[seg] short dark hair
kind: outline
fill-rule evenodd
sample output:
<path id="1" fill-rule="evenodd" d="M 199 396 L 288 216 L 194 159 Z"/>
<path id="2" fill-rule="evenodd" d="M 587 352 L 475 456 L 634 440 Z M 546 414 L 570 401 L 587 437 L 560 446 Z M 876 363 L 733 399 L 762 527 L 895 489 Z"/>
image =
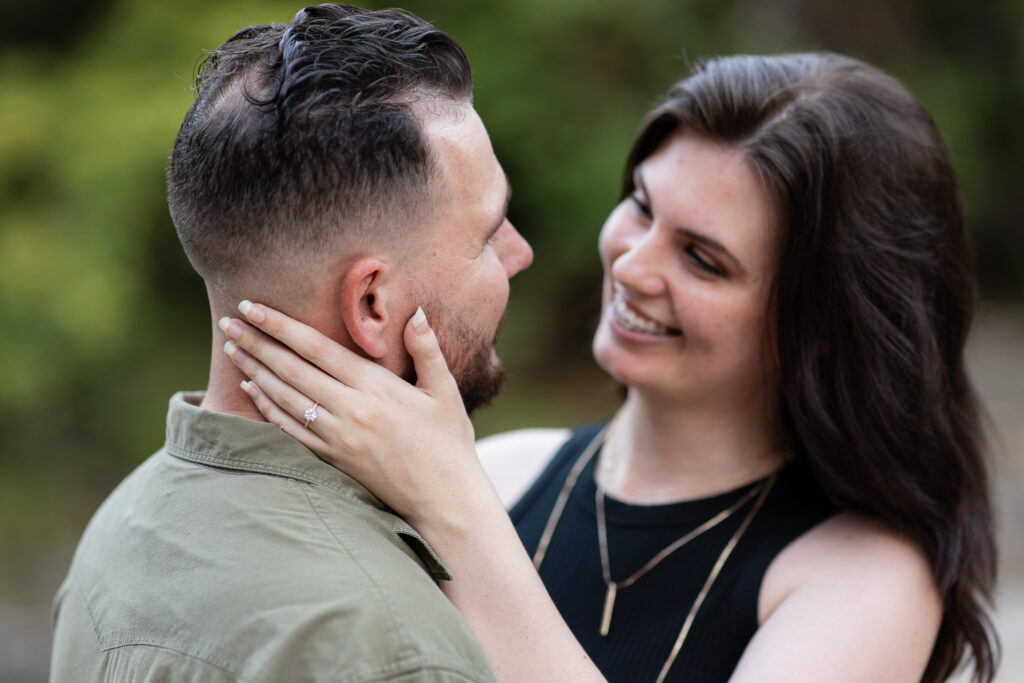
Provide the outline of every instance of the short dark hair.
<path id="1" fill-rule="evenodd" d="M 228 279 L 263 259 L 320 249 L 340 231 L 359 229 L 425 195 L 434 166 L 415 106 L 424 102 L 468 101 L 473 85 L 468 60 L 459 45 L 445 33 L 426 22 L 400 10 L 371 11 L 345 5 L 325 4 L 301 9 L 290 24 L 253 26 L 239 31 L 202 61 L 196 77 L 196 97 L 182 124 L 173 149 L 168 176 L 168 201 L 174 224 L 189 260 L 204 278 Z"/>
<path id="2" fill-rule="evenodd" d="M 670 89 L 663 103 L 648 115 L 629 155 L 623 183 L 623 199 L 633 191 L 633 169 L 680 129 L 741 151 L 776 207 L 782 231 L 770 305 L 780 369 L 782 420 L 792 451 L 809 462 L 822 488 L 842 508 L 867 514 L 913 539 L 928 557 L 944 603 L 943 622 L 923 681 L 943 681 L 955 668 L 968 646 L 973 653 L 976 680 L 992 680 L 998 652 L 981 600 L 991 597 L 996 565 L 984 439 L 977 401 L 966 373 L 963 351 L 972 320 L 975 292 L 970 244 L 963 208 L 946 147 L 929 114 L 899 82 L 861 61 L 834 54 L 816 53 L 771 57 L 738 56 L 708 60 Z"/>

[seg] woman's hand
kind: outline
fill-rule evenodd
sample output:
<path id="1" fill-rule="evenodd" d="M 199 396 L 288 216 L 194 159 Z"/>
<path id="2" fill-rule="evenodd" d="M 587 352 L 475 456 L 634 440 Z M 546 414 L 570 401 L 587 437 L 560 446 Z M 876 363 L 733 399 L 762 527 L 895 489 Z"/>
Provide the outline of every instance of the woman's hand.
<path id="1" fill-rule="evenodd" d="M 251 324 L 225 317 L 219 324 L 230 340 L 224 350 L 251 380 L 242 384 L 262 414 L 333 465 L 357 479 L 418 529 L 449 567 L 456 579 L 443 583 L 442 589 L 464 616 L 483 647 L 499 681 L 604 681 L 565 624 L 547 593 L 475 454 L 473 432 L 454 380 L 421 309 L 407 324 L 403 335 L 419 379 L 414 387 L 389 371 L 349 351 L 313 329 L 273 309 L 245 301 L 238 307 Z M 305 414 L 316 403 L 316 418 L 306 421 Z"/>
<path id="2" fill-rule="evenodd" d="M 418 380 L 414 387 L 386 369 L 355 354 L 319 332 L 267 306 L 243 301 L 238 307 L 249 322 L 224 317 L 218 324 L 230 340 L 224 350 L 251 380 L 242 386 L 265 418 L 318 454 L 321 458 L 358 480 L 414 526 L 457 524 L 476 502 L 468 498 L 494 493 L 476 457 L 473 428 L 434 334 L 420 308 L 407 324 L 404 333 L 406 346 L 414 362 Z M 315 417 L 307 421 L 305 415 L 316 404 Z"/>

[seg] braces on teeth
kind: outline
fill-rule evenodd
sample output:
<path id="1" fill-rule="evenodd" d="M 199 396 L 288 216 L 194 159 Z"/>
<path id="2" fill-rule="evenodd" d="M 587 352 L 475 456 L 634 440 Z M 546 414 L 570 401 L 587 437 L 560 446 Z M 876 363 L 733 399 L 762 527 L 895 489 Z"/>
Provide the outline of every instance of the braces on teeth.
<path id="1" fill-rule="evenodd" d="M 672 331 L 667 327 L 638 314 L 628 307 L 621 297 L 615 296 L 612 303 L 612 311 L 619 324 L 629 330 L 651 334 L 670 334 Z"/>

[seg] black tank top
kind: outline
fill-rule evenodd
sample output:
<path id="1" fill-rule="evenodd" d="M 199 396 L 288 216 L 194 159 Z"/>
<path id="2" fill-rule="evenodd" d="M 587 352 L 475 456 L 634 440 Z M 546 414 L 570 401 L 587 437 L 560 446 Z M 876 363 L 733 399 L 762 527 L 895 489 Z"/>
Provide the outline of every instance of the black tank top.
<path id="1" fill-rule="evenodd" d="M 754 504 L 751 500 L 728 519 L 686 544 L 633 584 L 618 593 L 608 636 L 598 634 L 606 590 L 602 577 L 595 514 L 594 457 L 584 469 L 572 491 L 539 572 L 547 589 L 575 636 L 610 682 L 654 682 L 668 656 L 690 609 L 720 553 Z M 772 559 L 792 541 L 836 511 L 820 491 L 806 467 L 798 462 L 786 465 L 758 513 L 725 564 L 698 613 L 683 648 L 668 674 L 668 681 L 714 682 L 727 681 L 758 625 L 757 608 L 761 581 Z M 682 503 L 646 506 L 628 505 L 607 497 L 605 507 L 612 581 L 624 581 L 667 545 L 739 500 L 757 482 L 726 493 Z M 569 471 L 601 427 L 591 426 L 575 432 L 520 501 L 509 512 L 527 551 L 532 555 Z"/>

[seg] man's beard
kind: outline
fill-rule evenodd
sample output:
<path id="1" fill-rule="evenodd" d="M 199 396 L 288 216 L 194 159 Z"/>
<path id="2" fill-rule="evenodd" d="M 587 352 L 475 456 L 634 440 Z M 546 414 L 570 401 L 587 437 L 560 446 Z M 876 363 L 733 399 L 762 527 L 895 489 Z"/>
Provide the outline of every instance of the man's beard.
<path id="1" fill-rule="evenodd" d="M 492 339 L 483 338 L 468 327 L 446 307 L 436 303 L 425 310 L 431 311 L 428 319 L 437 336 L 440 348 L 459 389 L 467 414 L 487 405 L 497 396 L 503 386 L 506 374 L 504 366 L 493 352 L 499 337 L 501 326 L 500 320 Z M 414 384 L 417 378 L 412 362 L 403 374 L 403 378 Z"/>

